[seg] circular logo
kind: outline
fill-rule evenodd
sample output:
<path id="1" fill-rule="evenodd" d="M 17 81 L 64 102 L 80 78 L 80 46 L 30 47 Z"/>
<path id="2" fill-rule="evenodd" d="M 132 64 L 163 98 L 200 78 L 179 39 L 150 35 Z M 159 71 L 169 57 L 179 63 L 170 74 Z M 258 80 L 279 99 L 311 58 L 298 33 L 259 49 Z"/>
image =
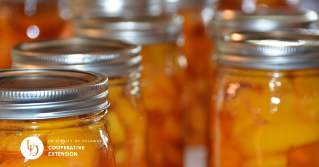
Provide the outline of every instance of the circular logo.
<path id="1" fill-rule="evenodd" d="M 22 142 L 20 147 L 22 155 L 26 158 L 29 159 L 35 159 L 39 158 L 42 154 L 44 150 L 44 147 L 42 142 L 39 138 L 35 137 L 26 137 Z"/>

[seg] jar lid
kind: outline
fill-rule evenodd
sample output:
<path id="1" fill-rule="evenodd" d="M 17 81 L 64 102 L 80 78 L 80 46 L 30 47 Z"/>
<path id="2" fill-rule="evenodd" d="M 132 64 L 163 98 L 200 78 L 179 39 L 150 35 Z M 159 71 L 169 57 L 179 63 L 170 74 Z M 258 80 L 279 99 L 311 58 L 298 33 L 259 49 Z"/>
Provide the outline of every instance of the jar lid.
<path id="1" fill-rule="evenodd" d="M 147 13 L 151 15 L 158 15 L 162 13 L 163 8 L 163 4 L 162 0 L 70 0 L 72 1 L 67 1 L 69 7 L 72 11 L 76 18 L 86 13 L 98 11 L 110 15 L 121 15 L 138 13 L 142 12 Z"/>
<path id="2" fill-rule="evenodd" d="M 87 37 L 104 38 L 108 38 L 124 40 L 128 41 L 129 43 L 140 44 L 150 44 L 164 42 L 168 42 L 175 41 L 180 33 L 182 28 L 183 19 L 178 15 L 169 16 L 165 15 L 156 16 L 144 15 L 125 16 L 115 17 L 108 16 L 101 12 L 99 13 L 95 12 L 83 16 L 77 21 L 77 25 L 76 34 L 79 36 Z"/>
<path id="3" fill-rule="evenodd" d="M 297 29 L 299 30 L 281 30 L 266 32 L 253 32 L 245 31 L 229 34 L 222 38 L 218 38 L 216 42 L 217 52 L 217 60 L 219 64 L 237 67 L 258 69 L 279 70 L 287 70 L 300 69 L 315 68 L 319 68 L 319 31 L 317 30 Z"/>
<path id="4" fill-rule="evenodd" d="M 109 102 L 107 101 L 108 89 L 108 81 L 106 77 L 96 73 L 73 70 L 57 69 L 11 69 L 0 71 L 0 119 L 5 120 L 33 120 L 58 118 L 82 115 L 88 114 L 104 110 L 109 106 Z"/>
<path id="5" fill-rule="evenodd" d="M 228 33 L 242 30 L 259 31 L 270 31 L 275 29 L 286 28 L 315 28 L 313 23 L 318 20 L 318 16 L 316 12 L 311 10 L 291 8 L 257 8 L 259 9 L 252 13 L 244 13 L 243 11 L 235 10 L 228 10 L 220 11 L 216 12 L 213 18 L 212 23 L 212 32 L 214 36 L 224 35 Z"/>
<path id="6" fill-rule="evenodd" d="M 165 0 L 165 5 L 167 8 L 171 8 L 175 9 L 178 8 L 193 7 L 209 5 L 214 3 L 218 1 L 219 0 Z"/>
<path id="7" fill-rule="evenodd" d="M 15 46 L 12 50 L 13 68 L 63 68 L 74 69 L 97 72 L 109 77 L 116 77 L 142 70 L 140 64 L 142 58 L 140 57 L 141 46 L 130 44 L 116 40 L 81 38 L 77 38 L 55 39 L 34 41 L 28 42 Z"/>

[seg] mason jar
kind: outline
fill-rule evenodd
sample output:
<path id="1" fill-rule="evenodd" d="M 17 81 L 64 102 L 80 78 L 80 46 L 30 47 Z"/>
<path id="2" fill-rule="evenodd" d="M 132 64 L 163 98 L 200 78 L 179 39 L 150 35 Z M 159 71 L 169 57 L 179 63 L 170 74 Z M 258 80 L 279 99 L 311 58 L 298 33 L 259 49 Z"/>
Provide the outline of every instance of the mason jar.
<path id="1" fill-rule="evenodd" d="M 210 38 L 208 34 L 208 22 L 212 19 L 214 12 L 213 7 L 215 0 L 179 0 L 173 1 L 169 0 L 165 0 L 165 8 L 167 13 L 176 13 L 183 16 L 184 20 L 182 34 L 183 32 L 184 40 L 181 49 L 187 60 L 188 64 L 186 69 L 187 85 L 187 100 L 185 118 L 185 140 L 186 144 L 185 157 L 186 166 L 204 166 L 205 159 L 207 155 L 207 149 L 206 147 L 207 143 L 206 139 L 207 139 L 206 133 L 208 125 L 208 115 L 210 103 L 209 96 L 210 98 L 210 89 L 211 83 L 206 79 L 210 77 L 212 71 L 211 66 L 211 45 Z M 200 158 L 192 158 L 197 155 Z"/>
<path id="2" fill-rule="evenodd" d="M 64 0 L 1 0 L 0 5 L 0 30 L 1 34 L 0 41 L 0 52 L 1 56 L 0 61 L 0 69 L 6 69 L 11 68 L 11 62 L 10 51 L 13 46 L 22 42 L 30 41 L 36 39 L 54 38 L 61 37 L 67 37 L 71 36 L 70 31 L 72 31 L 69 25 L 68 19 L 70 18 L 67 9 L 60 3 Z M 50 20 L 49 22 L 46 20 Z"/>
<path id="3" fill-rule="evenodd" d="M 6 167 L 23 166 L 28 167 L 47 166 L 72 167 L 76 166 L 91 167 L 98 167 L 102 166 L 111 167 L 115 167 L 113 150 L 107 130 L 105 119 L 109 102 L 107 101 L 108 89 L 108 81 L 106 77 L 96 73 L 73 70 L 37 69 L 13 69 L 0 71 L 0 126 L 0 165 Z"/>
<path id="4" fill-rule="evenodd" d="M 310 30 L 296 30 L 292 31 L 246 32 L 232 33 L 217 40 L 218 56 L 218 69 L 213 92 L 213 104 L 211 109 L 209 139 L 210 144 L 209 167 L 271 167 L 276 166 L 284 167 L 288 166 L 305 167 L 313 167 L 319 164 L 317 151 L 319 147 L 319 109 L 318 105 L 319 99 L 319 55 L 319 35 L 318 31 Z"/>
<path id="5" fill-rule="evenodd" d="M 110 17 L 102 13 L 93 13 L 84 16 L 77 22 L 77 33 L 79 36 L 99 38 L 109 38 L 125 40 L 131 43 L 142 45 L 142 49 L 141 54 L 143 58 L 142 63 L 143 69 L 141 72 L 141 91 L 148 114 L 149 122 L 148 120 L 149 156 L 151 166 L 171 166 L 178 167 L 183 165 L 183 122 L 182 101 L 184 69 L 187 64 L 186 59 L 179 52 L 177 41 L 181 28 L 182 21 L 180 17 L 176 15 L 172 17 L 163 15 L 159 16 L 141 15 L 137 15 L 118 17 Z"/>
<path id="6" fill-rule="evenodd" d="M 68 39 L 57 39 L 36 41 L 24 43 L 15 47 L 12 51 L 13 63 L 13 67 L 18 68 L 56 68 L 79 69 L 87 71 L 91 71 L 101 73 L 109 78 L 109 95 L 108 99 L 112 105 L 109 108 L 109 112 L 106 118 L 106 123 L 113 145 L 116 163 L 117 167 L 127 167 L 134 166 L 147 167 L 146 137 L 147 119 L 145 110 L 142 104 L 139 85 L 140 72 L 141 68 L 140 64 L 141 58 L 140 53 L 141 47 L 137 45 L 129 44 L 116 40 L 102 40 L 86 38 L 70 38 Z"/>

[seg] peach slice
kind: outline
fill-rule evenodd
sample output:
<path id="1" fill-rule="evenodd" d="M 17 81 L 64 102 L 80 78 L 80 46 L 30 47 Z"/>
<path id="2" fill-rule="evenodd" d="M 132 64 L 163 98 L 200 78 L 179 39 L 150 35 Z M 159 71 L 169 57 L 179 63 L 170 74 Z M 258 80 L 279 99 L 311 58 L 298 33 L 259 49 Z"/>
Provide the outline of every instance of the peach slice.
<path id="1" fill-rule="evenodd" d="M 272 154 L 280 152 L 287 151 L 291 148 L 300 146 L 309 143 L 319 140 L 319 124 L 285 124 L 279 125 L 269 124 L 265 124 L 260 126 L 254 127 L 246 131 L 240 138 L 239 147 L 242 153 L 246 156 L 255 156 L 259 154 L 267 155 L 268 154 Z"/>
<path id="2" fill-rule="evenodd" d="M 286 154 L 279 154 L 281 155 L 276 155 L 265 157 L 255 158 L 249 159 L 243 162 L 241 167 L 286 167 L 288 164 L 288 159 Z"/>
<path id="3" fill-rule="evenodd" d="M 117 114 L 113 112 L 109 112 L 106 118 L 107 122 L 107 128 L 109 133 L 111 137 L 112 143 L 115 145 L 117 145 L 125 142 L 125 130 L 117 115 Z"/>

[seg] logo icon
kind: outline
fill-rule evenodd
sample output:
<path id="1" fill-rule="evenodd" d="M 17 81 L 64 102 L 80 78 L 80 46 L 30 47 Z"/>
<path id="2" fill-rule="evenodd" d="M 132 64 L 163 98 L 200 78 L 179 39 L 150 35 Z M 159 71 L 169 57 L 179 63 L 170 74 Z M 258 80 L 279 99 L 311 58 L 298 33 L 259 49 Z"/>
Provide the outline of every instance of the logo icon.
<path id="1" fill-rule="evenodd" d="M 44 150 L 44 147 L 42 142 L 39 138 L 35 137 L 28 137 L 24 139 L 21 144 L 20 149 L 23 156 L 28 159 L 35 159 L 39 158 L 42 154 Z"/>

